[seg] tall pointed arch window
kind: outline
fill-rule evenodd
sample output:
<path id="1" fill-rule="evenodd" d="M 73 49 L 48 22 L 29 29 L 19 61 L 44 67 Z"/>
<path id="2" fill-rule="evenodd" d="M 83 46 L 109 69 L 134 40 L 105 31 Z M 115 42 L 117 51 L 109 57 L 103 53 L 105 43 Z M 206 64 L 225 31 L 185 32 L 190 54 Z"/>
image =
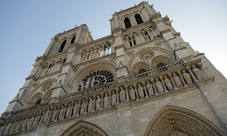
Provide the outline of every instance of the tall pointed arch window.
<path id="1" fill-rule="evenodd" d="M 71 43 L 72 45 L 75 41 L 76 36 L 74 36 L 71 41 Z"/>
<path id="2" fill-rule="evenodd" d="M 126 17 L 124 21 L 126 29 L 131 27 L 131 24 L 129 19 L 127 18 Z"/>
<path id="3" fill-rule="evenodd" d="M 62 52 L 67 41 L 68 40 L 64 40 L 61 45 L 58 51 L 58 52 Z"/>
<path id="4" fill-rule="evenodd" d="M 136 14 L 135 17 L 137 24 L 139 24 L 143 23 L 143 21 L 140 15 Z"/>

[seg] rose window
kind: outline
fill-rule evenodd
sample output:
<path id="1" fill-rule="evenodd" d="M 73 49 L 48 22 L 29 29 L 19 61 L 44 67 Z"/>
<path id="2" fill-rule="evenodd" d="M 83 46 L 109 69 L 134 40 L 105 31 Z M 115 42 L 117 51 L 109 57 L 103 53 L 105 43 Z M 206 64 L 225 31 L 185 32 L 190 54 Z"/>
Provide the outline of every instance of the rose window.
<path id="1" fill-rule="evenodd" d="M 102 85 L 107 83 L 112 82 L 114 81 L 114 77 L 113 74 L 108 71 L 104 70 L 100 70 L 102 71 L 97 71 L 92 73 L 84 78 L 78 87 L 79 92 L 81 90 L 90 88 L 94 86 Z"/>

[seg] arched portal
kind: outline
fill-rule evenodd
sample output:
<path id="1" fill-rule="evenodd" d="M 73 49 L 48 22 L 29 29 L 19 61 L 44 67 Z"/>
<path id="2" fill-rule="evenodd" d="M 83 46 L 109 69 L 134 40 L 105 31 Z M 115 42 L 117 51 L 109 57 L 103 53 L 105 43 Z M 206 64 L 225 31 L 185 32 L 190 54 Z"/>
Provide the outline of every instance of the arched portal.
<path id="1" fill-rule="evenodd" d="M 95 125 L 91 123 L 84 121 L 78 121 L 78 122 L 74 124 L 62 133 L 61 136 L 108 136 L 102 129 Z"/>
<path id="2" fill-rule="evenodd" d="M 201 136 L 224 136 L 224 133 L 215 125 L 207 119 L 204 117 L 193 111 L 184 108 L 173 106 L 165 106 L 163 109 L 158 112 L 149 124 L 145 132 L 144 136 L 194 136 L 196 135 Z"/>

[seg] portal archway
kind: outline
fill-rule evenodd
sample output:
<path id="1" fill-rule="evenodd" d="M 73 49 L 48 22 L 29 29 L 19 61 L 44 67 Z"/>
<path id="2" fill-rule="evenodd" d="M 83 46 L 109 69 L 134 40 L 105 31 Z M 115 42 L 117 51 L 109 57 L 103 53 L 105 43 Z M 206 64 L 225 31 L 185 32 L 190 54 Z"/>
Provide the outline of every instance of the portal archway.
<path id="1" fill-rule="evenodd" d="M 78 121 L 78 122 L 74 124 L 62 133 L 61 136 L 97 136 L 95 135 L 100 136 L 108 136 L 106 132 L 105 132 L 99 127 L 91 123 L 84 121 Z"/>
<path id="2" fill-rule="evenodd" d="M 196 135 L 203 136 L 225 136 L 225 134 L 215 125 L 210 121 L 196 112 L 183 108 L 175 106 L 168 106 L 170 105 L 166 106 L 158 112 L 149 124 L 145 132 L 144 136 L 179 136 L 177 135 L 184 136 L 192 136 Z"/>

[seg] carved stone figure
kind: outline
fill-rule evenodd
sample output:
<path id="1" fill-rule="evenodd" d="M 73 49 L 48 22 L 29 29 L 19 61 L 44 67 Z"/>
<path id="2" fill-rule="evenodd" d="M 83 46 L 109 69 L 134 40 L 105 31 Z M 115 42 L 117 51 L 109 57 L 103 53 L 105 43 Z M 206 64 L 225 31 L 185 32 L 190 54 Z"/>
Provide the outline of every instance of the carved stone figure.
<path id="1" fill-rule="evenodd" d="M 105 93 L 104 102 L 104 108 L 107 108 L 109 104 L 109 98 L 107 93 Z"/>
<path id="2" fill-rule="evenodd" d="M 153 89 L 153 85 L 148 81 L 146 81 L 146 87 L 148 91 L 149 95 L 150 96 L 151 96 L 155 95 Z"/>
<path id="3" fill-rule="evenodd" d="M 9 122 L 5 129 L 3 134 L 6 135 L 8 134 L 10 129 L 12 125 L 12 122 Z"/>
<path id="4" fill-rule="evenodd" d="M 138 83 L 138 91 L 140 98 L 144 98 L 144 93 L 143 88 L 140 83 L 139 85 Z"/>
<path id="5" fill-rule="evenodd" d="M 26 129 L 29 119 L 27 118 L 30 116 L 26 116 L 22 124 L 21 129 L 22 131 Z"/>
<path id="6" fill-rule="evenodd" d="M 10 133 L 13 133 L 14 132 L 18 122 L 18 119 L 15 119 L 13 124 L 11 128 L 10 129 Z M 0 131 L 1 131 L 1 130 L 0 129 Z"/>
<path id="7" fill-rule="evenodd" d="M 155 85 L 158 92 L 159 93 L 164 93 L 164 90 L 162 84 L 158 79 L 157 77 L 156 80 Z"/>
<path id="8" fill-rule="evenodd" d="M 189 74 L 184 71 L 186 70 L 183 70 L 183 74 L 182 72 L 183 77 L 188 85 L 191 85 L 192 84 L 192 80 Z"/>
<path id="9" fill-rule="evenodd" d="M 27 129 L 30 129 L 32 126 L 32 124 L 34 120 L 34 115 L 31 115 L 31 117 L 28 122 L 27 127 Z"/>
<path id="10" fill-rule="evenodd" d="M 85 113 L 86 105 L 85 99 L 83 99 L 82 102 L 80 112 L 81 115 Z"/>
<path id="11" fill-rule="evenodd" d="M 177 73 L 173 73 L 173 80 L 175 84 L 178 88 L 181 88 L 182 86 L 182 84 L 179 77 L 175 74 Z"/>
<path id="12" fill-rule="evenodd" d="M 164 76 L 164 82 L 168 89 L 169 90 L 173 90 L 173 87 L 170 80 L 167 76 Z"/>
<path id="13" fill-rule="evenodd" d="M 75 101 L 75 103 L 73 111 L 73 117 L 77 115 L 78 115 L 78 108 L 79 106 L 77 101 Z"/>
<path id="14" fill-rule="evenodd" d="M 96 104 L 96 110 L 100 110 L 101 103 L 101 99 L 100 99 L 99 95 L 97 95 Z"/>
<path id="15" fill-rule="evenodd" d="M 43 120 L 43 122 L 49 122 L 50 120 L 51 111 L 50 111 L 49 107 L 48 107 L 45 113 Z"/>
<path id="16" fill-rule="evenodd" d="M 39 122 L 40 118 L 40 112 L 37 112 L 36 115 L 35 119 L 33 123 L 32 127 L 36 127 Z"/>
<path id="17" fill-rule="evenodd" d="M 192 65 L 193 70 L 192 68 L 192 70 L 195 76 L 198 80 L 201 80 L 206 78 L 206 76 L 204 72 L 195 67 L 195 65 Z"/>
<path id="18" fill-rule="evenodd" d="M 116 103 L 117 97 L 114 90 L 113 92 L 112 90 L 112 105 L 115 105 Z"/>
<path id="19" fill-rule="evenodd" d="M 23 118 L 21 118 L 18 123 L 15 129 L 15 132 L 18 132 L 20 130 L 23 123 Z"/>
<path id="20" fill-rule="evenodd" d="M 52 113 L 52 117 L 51 120 L 53 121 L 57 121 L 58 110 L 56 105 Z"/>
<path id="21" fill-rule="evenodd" d="M 122 86 L 121 88 L 120 86 L 120 98 L 121 102 L 124 102 L 125 100 L 125 91 Z"/>
<path id="22" fill-rule="evenodd" d="M 72 108 L 71 103 L 68 103 L 67 111 L 66 114 L 66 118 L 70 118 L 72 114 Z"/>
<path id="23" fill-rule="evenodd" d="M 4 133 L 3 132 L 5 125 L 2 125 L 0 128 L 0 136 Z"/>
<path id="24" fill-rule="evenodd" d="M 133 87 L 131 86 L 129 87 L 130 91 L 129 89 L 130 93 L 130 97 L 132 101 L 135 101 L 136 99 L 135 95 L 135 91 Z"/>
<path id="25" fill-rule="evenodd" d="M 88 112 L 92 112 L 93 108 L 93 104 L 94 102 L 92 98 L 93 97 L 89 97 Z"/>
<path id="26" fill-rule="evenodd" d="M 59 118 L 57 119 L 62 120 L 63 120 L 65 115 L 65 109 L 63 105 L 61 105 L 60 113 L 59 114 Z"/>

